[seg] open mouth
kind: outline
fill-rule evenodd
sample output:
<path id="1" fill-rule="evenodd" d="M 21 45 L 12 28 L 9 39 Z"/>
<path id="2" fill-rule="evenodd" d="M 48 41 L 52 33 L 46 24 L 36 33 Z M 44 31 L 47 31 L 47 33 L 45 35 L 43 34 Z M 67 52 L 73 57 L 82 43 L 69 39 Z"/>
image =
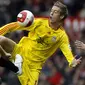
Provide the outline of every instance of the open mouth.
<path id="1" fill-rule="evenodd" d="M 50 19 L 52 19 L 52 16 L 50 16 Z"/>
<path id="2" fill-rule="evenodd" d="M 52 16 L 50 16 L 50 20 L 52 20 Z"/>

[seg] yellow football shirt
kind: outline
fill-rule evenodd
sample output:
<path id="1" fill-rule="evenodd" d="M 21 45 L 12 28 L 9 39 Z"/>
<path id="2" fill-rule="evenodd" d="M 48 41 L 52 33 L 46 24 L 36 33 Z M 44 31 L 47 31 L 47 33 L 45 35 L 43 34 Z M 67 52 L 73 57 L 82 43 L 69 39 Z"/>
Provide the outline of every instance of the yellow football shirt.
<path id="1" fill-rule="evenodd" d="M 16 22 L 11 23 L 4 26 L 0 28 L 0 35 L 3 35 L 9 32 L 15 31 L 18 30 L 25 30 L 29 31 L 28 37 L 23 37 L 20 41 L 17 46 L 18 46 L 18 50 L 17 52 L 21 54 L 22 56 L 26 56 L 24 58 L 26 61 L 27 59 L 34 62 L 41 62 L 41 63 L 45 62 L 59 47 L 63 53 L 64 54 L 66 58 L 69 63 L 69 66 L 72 62 L 72 61 L 74 58 L 70 48 L 69 47 L 69 41 L 67 35 L 62 26 L 56 30 L 52 29 L 50 26 L 49 28 L 48 19 L 35 19 L 34 23 L 30 26 L 28 27 L 24 27 L 18 26 L 20 25 Z"/>

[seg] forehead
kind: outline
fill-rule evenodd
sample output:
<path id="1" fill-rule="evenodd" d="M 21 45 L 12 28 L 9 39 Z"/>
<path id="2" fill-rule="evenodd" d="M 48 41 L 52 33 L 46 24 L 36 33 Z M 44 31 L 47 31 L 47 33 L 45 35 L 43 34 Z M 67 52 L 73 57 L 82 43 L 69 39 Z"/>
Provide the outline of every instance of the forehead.
<path id="1" fill-rule="evenodd" d="M 60 12 L 60 8 L 56 6 L 53 6 L 51 10 L 54 10 Z"/>

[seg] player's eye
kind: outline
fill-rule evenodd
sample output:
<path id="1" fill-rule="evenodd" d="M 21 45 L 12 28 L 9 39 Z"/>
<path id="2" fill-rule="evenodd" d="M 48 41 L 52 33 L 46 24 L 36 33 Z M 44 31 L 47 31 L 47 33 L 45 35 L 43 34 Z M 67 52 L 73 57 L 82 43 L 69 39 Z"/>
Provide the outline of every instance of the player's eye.
<path id="1" fill-rule="evenodd" d="M 56 9 L 54 12 L 55 13 L 57 13 Z"/>

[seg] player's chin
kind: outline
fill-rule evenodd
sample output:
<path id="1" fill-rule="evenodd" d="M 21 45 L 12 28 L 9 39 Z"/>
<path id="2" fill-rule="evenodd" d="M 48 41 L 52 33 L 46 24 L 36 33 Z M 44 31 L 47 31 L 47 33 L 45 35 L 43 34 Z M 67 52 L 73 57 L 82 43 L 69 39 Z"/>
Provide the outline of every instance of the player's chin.
<path id="1" fill-rule="evenodd" d="M 48 20 L 51 22 L 49 23 L 53 23 L 56 22 L 52 19 Z"/>

